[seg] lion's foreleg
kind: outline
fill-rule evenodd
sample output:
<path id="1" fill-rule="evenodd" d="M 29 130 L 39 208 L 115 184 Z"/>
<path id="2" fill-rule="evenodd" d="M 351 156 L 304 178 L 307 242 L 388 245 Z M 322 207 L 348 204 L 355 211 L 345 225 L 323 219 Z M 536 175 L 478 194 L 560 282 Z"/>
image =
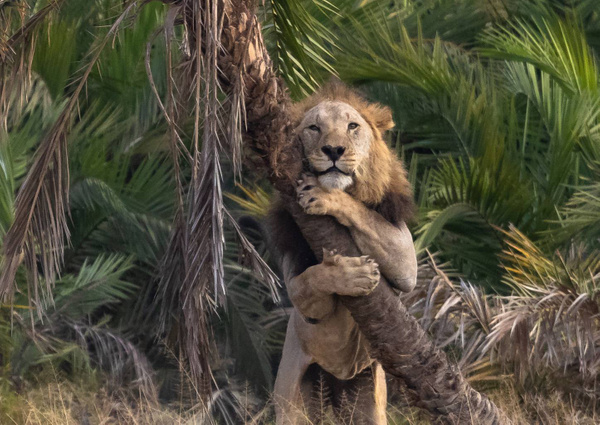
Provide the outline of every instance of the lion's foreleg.
<path id="1" fill-rule="evenodd" d="M 398 226 L 391 223 L 374 210 L 368 208 L 361 202 L 342 190 L 334 189 L 328 190 L 318 187 L 318 183 L 314 176 L 304 175 L 297 186 L 298 203 L 308 215 L 328 215 L 334 217 L 339 223 L 348 228 L 354 241 L 362 254 L 372 257 L 379 265 L 382 274 L 395 286 L 401 290 L 407 292 L 413 289 L 416 283 L 417 269 L 417 261 L 412 237 L 406 225 L 402 223 Z"/>
<path id="2" fill-rule="evenodd" d="M 311 319 L 320 321 L 335 312 L 336 302 L 332 294 L 354 296 L 369 294 L 378 283 L 380 275 L 377 263 L 365 256 L 361 257 L 347 257 L 339 255 L 334 252 L 326 252 L 322 263 L 308 268 L 303 272 L 296 276 L 286 274 L 285 279 L 290 299 L 299 312 L 310 322 Z M 293 269 L 292 264 L 288 265 L 292 257 L 284 257 L 284 271 Z"/>
<path id="3" fill-rule="evenodd" d="M 392 285 L 405 292 L 411 291 L 416 286 L 417 272 L 417 260 L 412 237 L 405 223 L 402 223 L 397 227 L 388 222 L 376 212 L 361 205 L 357 214 L 353 216 L 349 229 L 354 240 L 362 253 L 373 257 L 380 265 L 380 270 Z"/>
<path id="4" fill-rule="evenodd" d="M 318 282 L 320 282 L 325 278 L 325 274 L 320 264 L 309 268 L 299 274 L 294 276 L 294 264 L 292 264 L 292 257 L 285 255 L 283 261 L 283 266 L 284 278 L 289 298 L 294 306 L 303 317 L 309 321 L 314 320 L 319 321 L 333 313 L 335 309 L 336 301 L 331 294 L 319 287 Z"/>

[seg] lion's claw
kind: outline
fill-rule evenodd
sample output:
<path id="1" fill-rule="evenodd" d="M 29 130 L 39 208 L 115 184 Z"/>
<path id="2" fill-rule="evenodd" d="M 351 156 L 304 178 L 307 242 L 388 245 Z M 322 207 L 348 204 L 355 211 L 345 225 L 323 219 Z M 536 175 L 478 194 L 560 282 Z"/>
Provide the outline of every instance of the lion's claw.
<path id="1" fill-rule="evenodd" d="M 307 214 L 320 215 L 324 215 L 328 214 L 329 210 L 327 207 L 327 192 L 318 186 L 318 180 L 314 175 L 308 174 L 303 174 L 301 179 L 297 181 L 296 194 L 297 192 L 297 201 Z"/>

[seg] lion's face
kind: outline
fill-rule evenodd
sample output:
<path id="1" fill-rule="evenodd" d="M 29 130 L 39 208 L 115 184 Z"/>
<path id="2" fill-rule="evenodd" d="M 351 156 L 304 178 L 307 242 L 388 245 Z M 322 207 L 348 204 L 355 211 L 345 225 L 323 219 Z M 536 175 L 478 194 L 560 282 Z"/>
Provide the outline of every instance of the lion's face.
<path id="1" fill-rule="evenodd" d="M 351 186 L 362 165 L 368 158 L 374 136 L 372 128 L 358 111 L 349 104 L 339 101 L 324 101 L 307 111 L 297 130 L 302 142 L 305 154 L 312 172 L 317 176 L 319 182 L 323 187 L 331 189 L 335 188 L 344 190 Z"/>
<path id="2" fill-rule="evenodd" d="M 401 162 L 385 142 L 383 135 L 394 126 L 391 109 L 375 102 L 370 102 L 353 90 L 338 82 L 333 82 L 324 86 L 317 92 L 292 106 L 291 112 L 297 138 L 304 152 L 303 161 L 295 170 L 297 178 L 302 171 L 309 171 L 317 176 L 319 185 L 327 189 L 339 189 L 344 190 L 356 199 L 370 206 L 380 205 L 385 198 L 411 199 L 412 194 Z"/>

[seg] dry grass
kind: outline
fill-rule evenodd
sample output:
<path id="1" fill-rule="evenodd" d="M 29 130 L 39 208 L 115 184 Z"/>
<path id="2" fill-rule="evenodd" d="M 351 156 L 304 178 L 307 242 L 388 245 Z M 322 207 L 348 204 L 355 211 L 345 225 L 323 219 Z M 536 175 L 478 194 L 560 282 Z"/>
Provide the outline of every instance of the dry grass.
<path id="1" fill-rule="evenodd" d="M 170 405 L 160 405 L 139 397 L 133 397 L 129 394 L 108 394 L 106 390 L 93 388 L 65 381 L 42 384 L 28 390 L 21 394 L 17 394 L 5 388 L 0 391 L 0 424 L 37 425 L 110 425 L 114 424 L 133 425 L 195 425 L 215 423 L 214 419 L 193 410 Z M 556 395 L 545 397 L 539 395 L 519 392 L 512 384 L 508 383 L 488 394 L 513 421 L 514 425 L 539 424 L 574 424 L 583 425 L 599 423 L 600 417 L 593 414 L 587 415 L 578 410 L 575 406 Z M 390 405 L 388 409 L 388 420 L 390 425 L 422 425 L 430 423 L 416 409 Z M 272 424 L 272 414 L 267 407 L 260 413 L 245 420 L 246 425 Z M 334 424 L 330 417 L 324 424 Z"/>
<path id="2" fill-rule="evenodd" d="M 600 423 L 600 417 L 594 413 L 587 414 L 581 411 L 573 402 L 566 400 L 556 392 L 547 396 L 543 396 L 534 392 L 535 388 L 530 388 L 530 392 L 524 394 L 519 392 L 512 384 L 506 384 L 499 389 L 489 394 L 496 403 L 513 421 L 514 425 L 543 424 L 553 425 L 556 424 L 567 424 L 590 425 Z"/>
<path id="3" fill-rule="evenodd" d="M 528 425 L 535 424 L 552 425 L 563 424 L 591 425 L 600 423 L 600 416 L 594 413 L 585 414 L 578 406 L 562 397 L 557 393 L 547 396 L 535 393 L 535 388 L 530 388 L 531 393 L 519 390 L 511 383 L 506 382 L 499 387 L 487 394 L 506 415 L 511 420 L 513 425 Z M 390 425 L 422 425 L 431 423 L 416 409 L 406 407 L 388 406 L 388 420 Z"/>
<path id="4" fill-rule="evenodd" d="M 192 412 L 182 412 L 168 406 L 161 406 L 144 399 L 135 400 L 125 396 L 110 396 L 103 390 L 96 392 L 80 388 L 68 382 L 55 382 L 40 386 L 21 395 L 6 393 L 0 394 L 2 408 L 0 410 L 0 423 L 5 424 L 34 425 L 69 425 L 96 424 L 100 425 L 119 424 L 188 424 L 203 423 L 202 418 L 195 418 Z"/>

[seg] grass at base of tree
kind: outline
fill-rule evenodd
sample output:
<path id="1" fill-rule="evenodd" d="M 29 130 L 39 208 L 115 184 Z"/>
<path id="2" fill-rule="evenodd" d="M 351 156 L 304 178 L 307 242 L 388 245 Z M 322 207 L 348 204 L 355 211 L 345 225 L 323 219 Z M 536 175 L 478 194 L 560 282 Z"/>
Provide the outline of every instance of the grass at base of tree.
<path id="1" fill-rule="evenodd" d="M 26 388 L 19 394 L 10 389 L 6 382 L 0 383 L 0 423 L 20 425 L 126 425 L 130 424 L 141 425 L 194 425 L 220 423 L 215 417 L 203 415 L 203 409 L 174 404 L 166 404 L 154 402 L 135 393 L 121 390 L 115 392 L 96 382 L 75 382 L 55 376 Z M 515 425 L 538 423 L 543 424 L 574 424 L 583 425 L 599 423 L 600 418 L 595 414 L 586 414 L 556 393 L 546 396 L 533 393 L 524 393 L 512 384 L 506 383 L 488 394 L 509 417 Z M 393 425 L 424 425 L 430 423 L 417 409 L 388 404 L 388 424 Z M 258 411 L 248 406 L 248 414 L 244 425 L 273 424 L 273 407 L 269 405 Z M 329 419 L 324 424 L 334 424 Z"/>

